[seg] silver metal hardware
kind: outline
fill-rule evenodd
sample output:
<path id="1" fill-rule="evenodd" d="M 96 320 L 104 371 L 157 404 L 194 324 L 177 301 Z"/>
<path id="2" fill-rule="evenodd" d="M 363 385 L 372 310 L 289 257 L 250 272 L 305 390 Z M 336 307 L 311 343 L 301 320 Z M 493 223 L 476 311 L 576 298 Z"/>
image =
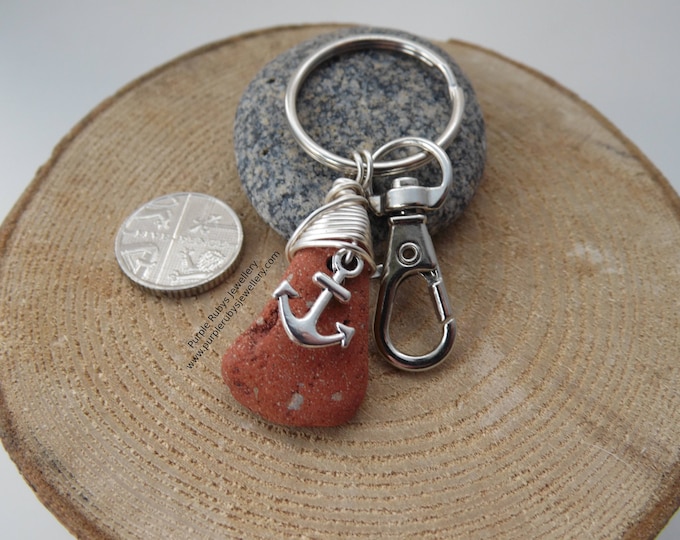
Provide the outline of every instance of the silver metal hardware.
<path id="1" fill-rule="evenodd" d="M 393 216 L 389 218 L 391 228 L 386 260 L 382 268 L 380 290 L 378 296 L 374 325 L 374 333 L 377 345 L 381 352 L 392 364 L 401 369 L 413 371 L 420 371 L 432 368 L 441 362 L 451 350 L 455 339 L 456 329 L 449 300 L 439 267 L 432 241 L 426 227 L 426 216 L 419 214 Z M 437 321 L 441 323 L 442 335 L 439 344 L 430 352 L 418 355 L 409 355 L 398 350 L 392 340 L 390 330 L 391 319 L 398 289 L 405 279 L 417 275 L 421 276 L 427 283 L 434 306 Z"/>
<path id="2" fill-rule="evenodd" d="M 396 36 L 373 34 L 367 34 L 347 37 L 330 43 L 320 49 L 302 63 L 289 82 L 285 96 L 285 110 L 293 135 L 302 148 L 317 161 L 343 174 L 351 176 L 357 173 L 356 161 L 338 155 L 323 148 L 312 139 L 303 128 L 298 118 L 296 101 L 300 90 L 307 77 L 323 62 L 340 54 L 368 49 L 380 49 L 400 52 L 419 59 L 427 65 L 439 70 L 445 78 L 449 97 L 452 104 L 452 112 L 448 123 L 441 135 L 434 142 L 442 148 L 448 147 L 459 131 L 465 106 L 464 92 L 459 85 L 447 61 L 433 50 L 413 41 Z M 375 161 L 374 166 L 376 175 L 380 176 L 403 173 L 418 168 L 433 158 L 429 155 L 422 152 L 406 158 L 388 161 Z"/>
<path id="3" fill-rule="evenodd" d="M 340 322 L 335 323 L 337 333 L 329 335 L 321 335 L 316 328 L 319 318 L 330 301 L 334 298 L 343 303 L 350 302 L 351 294 L 342 284 L 346 278 L 352 278 L 357 276 L 362 272 L 364 264 L 361 258 L 354 256 L 350 250 L 341 249 L 335 253 L 332 259 L 332 266 L 334 273 L 332 277 L 322 272 L 316 272 L 312 278 L 313 282 L 323 289 L 308 312 L 302 317 L 297 317 L 291 312 L 289 298 L 299 296 L 288 280 L 284 280 L 273 293 L 273 297 L 278 299 L 279 314 L 286 332 L 290 339 L 304 346 L 311 347 L 323 347 L 339 343 L 343 348 L 348 346 L 355 332 L 354 328 L 348 326 Z"/>
<path id="4" fill-rule="evenodd" d="M 392 151 L 402 148 L 415 147 L 425 151 L 435 158 L 440 166 L 442 174 L 442 181 L 438 186 L 430 187 L 420 186 L 417 179 L 410 177 L 403 177 L 393 180 L 393 188 L 381 195 L 373 195 L 370 183 L 366 193 L 370 206 L 376 215 L 383 215 L 397 211 L 418 210 L 434 210 L 442 205 L 448 193 L 452 183 L 452 166 L 448 155 L 436 143 L 420 137 L 405 137 L 389 142 L 374 152 L 371 159 L 376 160 Z"/>
<path id="5" fill-rule="evenodd" d="M 325 199 L 324 204 L 309 215 L 296 229 L 286 245 L 286 255 L 289 261 L 293 259 L 294 254 L 301 249 L 315 247 L 325 247 L 349 250 L 368 264 L 371 268 L 375 268 L 369 218 L 366 208 L 367 202 L 362 185 L 358 181 L 345 178 L 340 178 L 335 180 Z"/>
<path id="6" fill-rule="evenodd" d="M 410 177 L 395 178 L 392 188 L 382 195 L 369 195 L 369 204 L 377 215 L 389 215 L 390 231 L 387 256 L 380 276 L 381 280 L 374 323 L 374 335 L 379 349 L 392 364 L 404 370 L 417 371 L 429 369 L 440 363 L 450 351 L 455 340 L 456 330 L 449 299 L 441 274 L 433 244 L 427 229 L 425 212 L 435 209 L 443 203 L 452 181 L 452 168 L 449 158 L 440 147 L 426 139 L 412 137 L 395 140 L 378 149 L 372 157 L 376 159 L 396 149 L 413 146 L 431 153 L 438 161 L 442 171 L 442 181 L 438 186 L 430 187 L 420 186 L 417 179 Z M 415 275 L 421 276 L 427 283 L 434 307 L 437 320 L 441 324 L 442 334 L 439 344 L 430 352 L 418 355 L 409 355 L 398 350 L 391 339 L 390 327 L 392 312 L 398 289 L 404 280 Z"/>

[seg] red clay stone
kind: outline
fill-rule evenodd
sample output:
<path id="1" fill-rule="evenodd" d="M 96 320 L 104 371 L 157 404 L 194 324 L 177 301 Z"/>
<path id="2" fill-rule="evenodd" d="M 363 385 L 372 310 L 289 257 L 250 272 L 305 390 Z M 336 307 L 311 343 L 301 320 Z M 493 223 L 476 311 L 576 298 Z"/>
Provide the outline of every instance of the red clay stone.
<path id="1" fill-rule="evenodd" d="M 279 318 L 277 299 L 272 299 L 267 303 L 261 315 L 228 349 L 222 360 L 222 376 L 237 401 L 271 422 L 292 426 L 336 426 L 346 422 L 352 418 L 363 401 L 368 379 L 369 286 L 370 272 L 366 267 L 359 277 L 345 280 L 343 284 L 352 294 L 351 302 L 343 304 L 334 299 L 328 304 L 317 325 L 318 332 L 325 335 L 336 333 L 335 321 L 354 327 L 356 331 L 347 349 L 337 345 L 319 348 L 304 347 L 291 341 L 287 335 Z M 313 274 L 319 270 L 331 275 L 326 263 L 336 250 L 323 248 L 309 248 L 295 254 L 285 276 L 301 297 L 290 299 L 291 310 L 296 317 L 302 317 L 323 289 L 311 282 Z"/>

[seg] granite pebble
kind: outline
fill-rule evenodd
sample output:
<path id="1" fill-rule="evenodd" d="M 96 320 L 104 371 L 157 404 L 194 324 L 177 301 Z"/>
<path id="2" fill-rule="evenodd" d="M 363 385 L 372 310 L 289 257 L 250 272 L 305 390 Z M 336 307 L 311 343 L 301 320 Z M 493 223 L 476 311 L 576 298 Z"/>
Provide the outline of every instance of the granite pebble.
<path id="1" fill-rule="evenodd" d="M 281 54 L 262 69 L 251 82 L 241 98 L 235 118 L 234 141 L 238 170 L 246 193 L 259 215 L 278 233 L 288 238 L 303 219 L 321 205 L 326 192 L 339 174 L 309 157 L 296 142 L 289 128 L 284 109 L 284 96 L 289 79 L 302 62 L 321 46 L 341 37 L 363 33 L 375 33 L 399 35 L 431 47 L 449 61 L 458 82 L 465 91 L 466 105 L 460 132 L 447 150 L 454 168 L 454 185 L 443 207 L 428 216 L 428 227 L 433 234 L 445 227 L 460 215 L 473 197 L 482 177 L 486 151 L 485 129 L 482 112 L 470 82 L 456 63 L 446 52 L 417 36 L 389 29 L 360 26 L 318 36 Z M 372 150 L 396 138 L 409 135 L 436 139 L 448 121 L 451 109 L 443 76 L 438 71 L 407 55 L 381 50 L 363 50 L 334 57 L 318 67 L 303 84 L 297 102 L 300 121 L 311 137 L 329 151 L 349 157 L 356 150 Z M 409 173 L 426 186 L 440 183 L 440 171 L 434 163 Z M 387 238 L 387 227 L 382 218 L 371 217 L 375 244 Z M 379 179 L 375 191 L 382 192 L 390 185 L 392 179 Z"/>

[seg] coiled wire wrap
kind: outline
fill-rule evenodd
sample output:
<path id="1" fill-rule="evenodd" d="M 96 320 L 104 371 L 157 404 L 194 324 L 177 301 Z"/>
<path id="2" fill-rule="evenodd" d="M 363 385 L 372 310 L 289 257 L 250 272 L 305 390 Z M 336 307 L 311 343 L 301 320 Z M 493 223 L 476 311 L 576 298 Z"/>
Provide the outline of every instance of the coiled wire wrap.
<path id="1" fill-rule="evenodd" d="M 324 205 L 313 212 L 298 226 L 286 245 L 286 257 L 290 261 L 297 251 L 305 248 L 320 247 L 327 247 L 346 250 L 361 259 L 373 269 L 376 268 L 373 251 L 370 222 L 366 208 L 368 204 L 363 187 L 370 184 L 372 173 L 372 158 L 369 152 L 365 152 L 361 155 L 355 152 L 354 157 L 359 172 L 356 179 L 340 178 L 335 180 L 324 200 Z"/>

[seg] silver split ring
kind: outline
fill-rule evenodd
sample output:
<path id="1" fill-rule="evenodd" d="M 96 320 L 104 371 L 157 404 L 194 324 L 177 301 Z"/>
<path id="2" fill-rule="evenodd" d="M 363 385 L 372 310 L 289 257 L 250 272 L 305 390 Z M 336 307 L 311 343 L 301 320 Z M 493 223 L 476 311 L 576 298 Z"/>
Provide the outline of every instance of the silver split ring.
<path id="1" fill-rule="evenodd" d="M 446 128 L 434 142 L 441 148 L 447 148 L 459 131 L 465 106 L 464 91 L 458 84 L 454 74 L 447 61 L 440 55 L 431 49 L 414 41 L 395 36 L 376 34 L 365 34 L 343 38 L 330 43 L 320 49 L 302 63 L 289 82 L 285 96 L 285 110 L 293 135 L 302 148 L 314 159 L 340 173 L 353 176 L 357 174 L 357 164 L 355 160 L 342 157 L 323 148 L 312 139 L 303 128 L 298 118 L 296 101 L 300 90 L 307 77 L 324 61 L 344 53 L 368 49 L 380 49 L 401 52 L 416 58 L 431 67 L 437 68 L 445 78 L 449 97 L 452 104 L 452 113 Z M 433 159 L 432 154 L 422 152 L 400 159 L 373 162 L 373 167 L 376 175 L 399 174 L 418 168 Z"/>

